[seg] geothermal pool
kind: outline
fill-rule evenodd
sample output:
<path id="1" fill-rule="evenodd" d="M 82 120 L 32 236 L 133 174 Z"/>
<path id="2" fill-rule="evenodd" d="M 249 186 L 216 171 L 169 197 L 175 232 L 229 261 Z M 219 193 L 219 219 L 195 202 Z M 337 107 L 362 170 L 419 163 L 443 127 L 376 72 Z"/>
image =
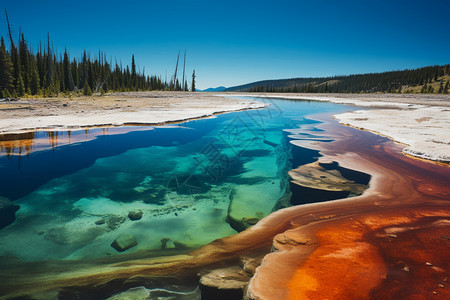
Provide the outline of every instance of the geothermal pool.
<path id="1" fill-rule="evenodd" d="M 83 130 L 48 132 L 41 131 L 9 137 L 7 142 L 2 143 L 0 158 L 1 179 L 0 184 L 0 196 L 9 203 L 20 207 L 15 214 L 15 221 L 0 230 L 0 256 L 26 261 L 55 260 L 72 260 L 110 256 L 147 250 L 150 255 L 170 255 L 174 249 L 186 252 L 220 238 L 232 235 L 253 225 L 265 216 L 281 207 L 315 201 L 310 198 L 302 200 L 302 192 L 290 188 L 288 170 L 316 161 L 319 151 L 293 146 L 290 141 L 315 140 L 315 127 L 319 122 L 308 117 L 315 114 L 330 114 L 351 110 L 351 107 L 321 102 L 254 98 L 270 104 L 267 108 L 223 114 L 211 118 L 158 127 L 95 128 Z M 122 252 L 110 245 L 121 236 L 132 237 L 137 244 Z M 303 133 L 307 128 L 311 134 Z"/>

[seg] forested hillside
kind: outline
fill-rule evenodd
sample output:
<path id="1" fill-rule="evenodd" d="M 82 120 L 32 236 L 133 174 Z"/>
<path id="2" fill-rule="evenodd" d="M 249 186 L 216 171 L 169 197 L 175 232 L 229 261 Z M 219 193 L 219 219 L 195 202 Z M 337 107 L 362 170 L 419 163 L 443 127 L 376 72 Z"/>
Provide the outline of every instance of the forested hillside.
<path id="1" fill-rule="evenodd" d="M 39 45 L 37 50 L 33 51 L 25 39 L 24 34 L 20 34 L 16 42 L 13 37 L 8 21 L 9 36 L 7 38 L 1 37 L 0 54 L 0 98 L 11 97 L 15 98 L 28 95 L 55 96 L 61 93 L 90 95 L 95 92 L 103 93 L 113 91 L 165 90 L 188 90 L 187 78 L 185 76 L 183 67 L 183 78 L 181 82 L 177 79 L 179 53 L 174 74 L 169 82 L 154 75 L 150 76 L 145 74 L 145 68 L 141 71 L 137 70 L 134 55 L 132 57 L 131 65 L 124 66 L 119 62 L 108 61 L 106 54 L 100 51 L 96 55 L 91 55 L 85 51 L 79 59 L 71 58 L 67 49 L 62 54 L 55 51 L 51 45 L 51 41 L 48 37 L 45 46 Z M 195 91 L 195 75 L 193 74 L 192 87 Z M 186 60 L 186 53 L 184 59 Z"/>
<path id="2" fill-rule="evenodd" d="M 389 72 L 342 76 L 315 78 L 298 78 L 261 81 L 229 88 L 225 91 L 256 92 L 268 92 L 315 93 L 375 93 L 379 92 L 384 93 L 441 93 L 448 94 L 450 82 L 450 64 L 440 66 L 430 66 L 412 70 L 394 71 Z"/>

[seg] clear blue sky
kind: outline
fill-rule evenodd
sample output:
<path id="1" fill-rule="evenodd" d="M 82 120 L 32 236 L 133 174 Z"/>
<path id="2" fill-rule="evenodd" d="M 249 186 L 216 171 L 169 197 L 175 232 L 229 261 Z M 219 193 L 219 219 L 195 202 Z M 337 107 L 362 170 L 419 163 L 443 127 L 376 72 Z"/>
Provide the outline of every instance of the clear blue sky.
<path id="1" fill-rule="evenodd" d="M 39 40 L 45 41 L 48 31 L 54 44 L 60 51 L 67 47 L 72 57 L 79 57 L 83 48 L 94 54 L 100 49 L 113 58 L 121 59 L 123 63 L 130 63 L 132 52 L 136 57 L 136 63 L 148 73 L 170 77 L 174 71 L 178 50 L 187 49 L 187 69 L 190 75 L 195 67 L 197 75 L 197 86 L 202 89 L 221 85 L 230 86 L 266 79 L 336 75 L 384 71 L 450 63 L 450 0 L 434 1 L 397 0 L 347 1 L 326 0 L 318 1 L 255 0 L 225 1 L 172 1 L 168 0 L 126 1 L 111 0 L 105 1 L 79 0 L 75 1 L 51 0 L 0 0 L 0 8 L 7 8 L 15 35 L 21 29 L 32 47 L 36 47 Z M 0 35 L 7 36 L 6 23 L 3 10 L 0 14 Z"/>

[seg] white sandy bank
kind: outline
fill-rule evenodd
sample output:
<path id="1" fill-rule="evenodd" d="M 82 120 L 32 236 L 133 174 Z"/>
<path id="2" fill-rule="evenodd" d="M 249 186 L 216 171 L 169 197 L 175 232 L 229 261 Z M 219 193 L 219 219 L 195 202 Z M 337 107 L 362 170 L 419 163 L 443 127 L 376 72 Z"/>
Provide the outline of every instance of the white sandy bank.
<path id="1" fill-rule="evenodd" d="M 340 123 L 363 129 L 372 131 L 388 137 L 393 140 L 407 145 L 403 150 L 404 153 L 417 157 L 446 163 L 450 163 L 450 110 L 444 107 L 419 107 L 409 110 L 388 109 L 362 110 L 340 114 L 335 116 Z"/>
<path id="2" fill-rule="evenodd" d="M 111 126 L 119 126 L 129 124 L 151 125 L 162 124 L 169 122 L 175 122 L 211 116 L 215 114 L 250 109 L 262 108 L 268 105 L 264 103 L 248 100 L 222 99 L 218 98 L 211 101 L 207 99 L 199 99 L 202 101 L 197 101 L 194 99 L 185 99 L 180 98 L 165 99 L 166 103 L 160 106 L 148 105 L 145 107 L 139 107 L 130 111 L 118 109 L 112 110 L 98 108 L 92 111 L 66 111 L 60 108 L 55 111 L 54 115 L 39 115 L 30 110 L 29 112 L 22 110 L 22 115 L 17 116 L 0 118 L 0 134 L 11 133 L 18 133 L 39 130 L 53 130 L 78 129 L 84 127 Z M 145 102 L 145 98 L 139 100 Z"/>

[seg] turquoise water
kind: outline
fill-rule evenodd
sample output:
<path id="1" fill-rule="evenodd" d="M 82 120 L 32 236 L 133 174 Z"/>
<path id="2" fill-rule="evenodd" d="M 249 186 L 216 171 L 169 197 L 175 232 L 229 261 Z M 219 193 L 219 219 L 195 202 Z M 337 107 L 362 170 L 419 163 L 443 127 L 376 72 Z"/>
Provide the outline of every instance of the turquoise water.
<path id="1" fill-rule="evenodd" d="M 351 110 L 352 108 L 331 103 L 269 99 L 255 99 L 272 104 L 264 109 L 222 114 L 213 118 L 188 122 L 175 126 L 151 128 L 141 127 L 126 133 L 120 133 L 119 129 L 109 128 L 109 134 L 74 143 L 33 152 L 27 156 L 0 156 L 0 168 L 2 175 L 0 182 L 0 196 L 8 198 L 20 206 L 14 222 L 0 230 L 0 256 L 16 258 L 23 261 L 33 261 L 53 259 L 80 259 L 101 257 L 148 250 L 191 249 L 199 247 L 216 239 L 231 235 L 252 225 L 278 207 L 277 201 L 290 192 L 288 172 L 293 167 L 315 161 L 319 154 L 315 151 L 293 146 L 288 142 L 293 139 L 313 139 L 318 122 L 308 119 L 309 115 L 320 113 L 336 113 Z M 121 235 L 132 235 L 138 244 L 123 252 L 119 252 L 110 244 Z M 140 220 L 130 220 L 128 212 L 143 212 Z M 298 128 L 308 128 L 310 134 L 295 134 Z"/>

